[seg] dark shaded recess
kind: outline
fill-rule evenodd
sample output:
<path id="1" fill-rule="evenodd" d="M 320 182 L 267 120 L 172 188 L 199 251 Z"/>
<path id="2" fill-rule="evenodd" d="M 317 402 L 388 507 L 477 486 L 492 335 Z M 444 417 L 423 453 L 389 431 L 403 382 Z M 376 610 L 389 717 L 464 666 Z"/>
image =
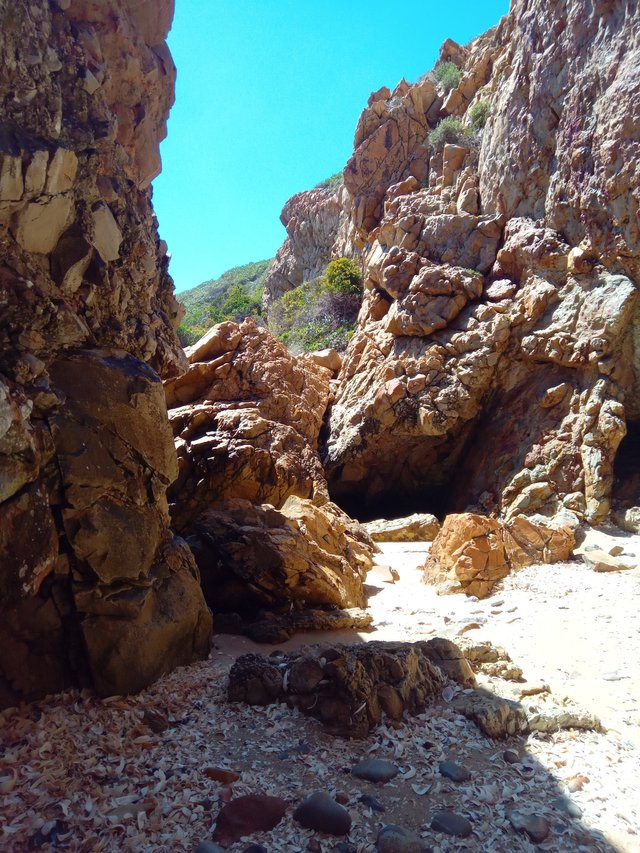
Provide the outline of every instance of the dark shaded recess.
<path id="1" fill-rule="evenodd" d="M 640 420 L 627 421 L 627 432 L 618 449 L 614 466 L 614 475 L 613 496 L 614 500 L 626 506 L 640 506 Z"/>
<path id="2" fill-rule="evenodd" d="M 368 445 L 357 458 L 370 472 L 360 483 L 341 482 L 341 467 L 326 469 L 331 499 L 353 517 L 365 521 L 383 517 L 393 519 L 416 513 L 432 513 L 442 520 L 447 513 L 469 511 L 488 513 L 498 510 L 501 496 L 515 472 L 541 464 L 545 460 L 549 442 L 555 439 L 560 425 L 569 412 L 571 391 L 582 378 L 572 369 L 547 364 L 536 366 L 508 391 L 496 392 L 485 400 L 482 414 L 474 420 L 466 423 L 462 430 L 443 437 L 398 436 L 394 443 L 385 440 L 386 455 L 375 453 L 376 435 L 367 436 Z M 572 455 L 568 454 L 552 475 L 552 488 L 562 495 L 581 490 L 583 473 L 580 454 L 578 450 Z M 566 395 L 553 406 L 543 407 L 546 391 L 563 383 L 567 385 Z M 372 484 L 384 480 L 384 490 L 373 491 Z"/>
<path id="3" fill-rule="evenodd" d="M 452 500 L 451 489 L 447 486 L 426 485 L 407 492 L 399 487 L 397 491 L 390 490 L 381 495 L 372 496 L 367 493 L 367 486 L 362 486 L 360 491 L 341 492 L 330 487 L 330 498 L 336 503 L 351 517 L 363 523 L 382 518 L 390 520 L 402 518 L 415 513 L 426 513 L 433 514 L 441 520 L 449 513 Z"/>

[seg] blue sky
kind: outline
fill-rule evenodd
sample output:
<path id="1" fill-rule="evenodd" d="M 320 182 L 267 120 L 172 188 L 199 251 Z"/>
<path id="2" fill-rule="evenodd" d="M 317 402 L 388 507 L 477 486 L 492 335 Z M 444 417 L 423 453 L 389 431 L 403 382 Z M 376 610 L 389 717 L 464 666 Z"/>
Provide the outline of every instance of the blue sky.
<path id="1" fill-rule="evenodd" d="M 356 123 L 370 92 L 385 84 L 392 88 L 403 76 L 411 82 L 434 65 L 441 43 L 449 36 L 462 44 L 494 25 L 508 10 L 508 0 L 459 0 L 454 4 L 424 0 L 407 0 L 400 6 L 378 0 L 176 0 L 176 14 L 168 41 L 178 68 L 177 98 L 168 125 L 168 138 L 162 144 L 163 173 L 154 182 L 154 203 L 162 235 L 172 255 L 170 268 L 178 292 L 215 277 L 233 266 L 273 256 L 286 235 L 278 217 L 286 200 L 294 193 L 309 188 L 342 169 L 350 155 Z"/>

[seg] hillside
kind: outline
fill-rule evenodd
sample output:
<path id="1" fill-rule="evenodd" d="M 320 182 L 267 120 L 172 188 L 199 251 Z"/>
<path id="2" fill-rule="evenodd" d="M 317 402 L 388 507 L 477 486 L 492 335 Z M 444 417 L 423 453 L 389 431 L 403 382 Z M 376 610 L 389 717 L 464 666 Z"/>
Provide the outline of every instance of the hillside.
<path id="1" fill-rule="evenodd" d="M 268 259 L 235 267 L 222 274 L 219 278 L 206 281 L 195 287 L 180 294 L 179 298 L 185 309 L 185 315 L 178 329 L 178 335 L 183 346 L 195 343 L 212 325 L 227 319 L 241 320 L 248 316 L 260 316 L 263 283 L 272 261 Z"/>

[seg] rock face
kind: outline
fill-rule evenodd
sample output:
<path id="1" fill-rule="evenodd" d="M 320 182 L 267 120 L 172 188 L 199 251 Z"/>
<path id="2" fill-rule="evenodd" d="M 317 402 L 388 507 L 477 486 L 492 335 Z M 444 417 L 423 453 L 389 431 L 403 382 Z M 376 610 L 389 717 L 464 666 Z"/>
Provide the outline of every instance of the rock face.
<path id="1" fill-rule="evenodd" d="M 241 324 L 226 322 L 214 327 L 202 340 L 188 350 L 190 365 L 186 373 L 165 383 L 170 419 L 176 440 L 180 476 L 170 491 L 173 520 L 178 532 L 185 531 L 201 512 L 226 499 L 239 498 L 280 508 L 290 495 L 313 499 L 318 503 L 326 502 L 328 496 L 325 479 L 317 452 L 318 437 L 329 396 L 330 371 L 309 360 L 295 357 L 265 329 L 257 328 L 252 319 Z"/>
<path id="2" fill-rule="evenodd" d="M 567 526 L 556 529 L 520 516 L 502 524 L 493 518 L 469 513 L 448 515 L 440 532 L 434 542 L 424 569 L 425 581 L 452 584 L 452 591 L 460 589 L 469 595 L 484 598 L 488 596 L 498 580 L 507 576 L 511 570 L 538 563 L 553 563 L 568 559 L 576 542 L 573 533 Z"/>
<path id="3" fill-rule="evenodd" d="M 465 47 L 448 42 L 441 53 L 460 68 L 460 83 L 446 94 L 433 76 L 372 94 L 359 122 L 340 200 L 344 214 L 332 252 L 362 256 L 365 293 L 357 329 L 344 359 L 321 450 L 332 498 L 357 515 L 408 511 L 476 509 L 509 518 L 527 511 L 552 515 L 566 507 L 591 523 L 603 520 L 610 510 L 616 452 L 629 424 L 639 421 L 640 360 L 638 356 L 640 247 L 636 192 L 640 170 L 638 32 L 634 9 L 622 3 L 598 3 L 587 8 L 572 0 L 542 6 L 534 0 L 517 0 L 499 26 Z M 445 118 L 454 129 L 439 141 L 429 134 Z"/>
<path id="4" fill-rule="evenodd" d="M 318 719 L 333 733 L 350 737 L 363 737 L 380 722 L 383 712 L 392 719 L 399 720 L 405 710 L 412 714 L 420 713 L 431 699 L 438 696 L 447 679 L 438 665 L 441 653 L 429 642 L 410 644 L 373 642 L 354 646 L 313 647 L 307 655 L 293 654 L 267 658 L 251 654 L 239 657 L 230 671 L 228 693 L 229 701 L 244 701 L 250 704 L 269 704 L 283 700 Z"/>
<path id="5" fill-rule="evenodd" d="M 0 706 L 82 682 L 108 694 L 136 690 L 172 667 L 208 653 L 210 624 L 192 554 L 170 531 L 165 491 L 177 472 L 160 377 L 181 372 L 186 364 L 173 330 L 178 314 L 163 245 L 157 237 L 148 184 L 160 169 L 158 146 L 173 97 L 174 67 L 164 40 L 174 9 L 170 0 L 155 4 L 115 0 L 103 3 L 74 0 L 47 5 L 20 1 L 0 7 L 0 106 Z"/>
<path id="6" fill-rule="evenodd" d="M 334 255 L 332 251 L 337 238 L 339 226 L 345 217 L 340 200 L 342 190 L 316 188 L 297 194 L 289 199 L 282 211 L 280 218 L 287 231 L 287 238 L 279 250 L 266 278 L 264 288 L 264 301 L 266 305 L 306 281 L 310 281 L 321 275 Z"/>
<path id="7" fill-rule="evenodd" d="M 357 525 L 331 502 L 317 508 L 310 500 L 290 497 L 279 511 L 268 505 L 252 505 L 249 501 L 231 500 L 222 505 L 219 511 L 212 510 L 201 514 L 194 524 L 195 532 L 186 538 L 200 567 L 205 598 L 214 612 L 251 612 L 261 608 L 276 609 L 289 608 L 293 604 L 309 606 L 327 604 L 342 608 L 363 607 L 365 603 L 362 583 L 372 564 L 372 549 L 363 534 L 357 539 Z"/>

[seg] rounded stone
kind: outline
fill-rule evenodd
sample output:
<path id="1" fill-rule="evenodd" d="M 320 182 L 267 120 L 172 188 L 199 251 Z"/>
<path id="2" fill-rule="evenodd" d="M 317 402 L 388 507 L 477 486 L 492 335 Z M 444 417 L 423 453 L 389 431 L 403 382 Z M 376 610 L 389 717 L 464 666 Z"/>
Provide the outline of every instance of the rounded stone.
<path id="1" fill-rule="evenodd" d="M 379 832 L 376 843 L 376 848 L 379 853 L 420 853 L 423 849 L 423 845 L 421 841 L 415 833 L 397 825 L 390 824 L 383 827 Z"/>
<path id="2" fill-rule="evenodd" d="M 399 768 L 391 762 L 383 759 L 366 759 L 353 767 L 351 771 L 353 775 L 359 778 L 376 783 L 385 783 L 396 777 L 399 772 Z"/>
<path id="3" fill-rule="evenodd" d="M 293 816 L 298 823 L 305 828 L 323 832 L 334 835 L 346 835 L 351 827 L 351 817 L 348 811 L 340 805 L 325 792 L 316 792 L 308 797 L 299 804 L 295 810 Z"/>
<path id="4" fill-rule="evenodd" d="M 550 830 L 550 824 L 544 817 L 534 814 L 525 814 L 517 810 L 509 812 L 508 817 L 514 829 L 519 832 L 524 833 L 535 843 L 540 843 L 546 839 Z"/>
<path id="5" fill-rule="evenodd" d="M 468 837 L 472 831 L 472 825 L 466 818 L 453 812 L 447 811 L 441 811 L 434 814 L 431 823 L 431 828 L 437 831 L 450 835 L 462 838 Z"/>
<path id="6" fill-rule="evenodd" d="M 440 774 L 448 778 L 457 783 L 468 781 L 471 777 L 471 773 L 467 769 L 453 761 L 447 760 L 439 764 L 439 768 Z"/>

